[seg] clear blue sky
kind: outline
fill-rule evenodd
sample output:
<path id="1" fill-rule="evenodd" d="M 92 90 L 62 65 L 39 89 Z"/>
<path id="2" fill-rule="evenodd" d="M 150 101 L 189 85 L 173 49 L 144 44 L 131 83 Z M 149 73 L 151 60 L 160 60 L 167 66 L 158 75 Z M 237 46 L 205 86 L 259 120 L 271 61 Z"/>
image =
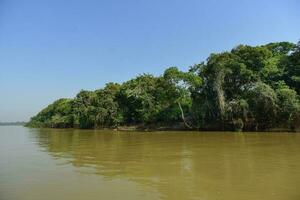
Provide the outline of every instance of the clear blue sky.
<path id="1" fill-rule="evenodd" d="M 185 70 L 192 64 L 205 60 L 210 53 L 228 50 L 239 44 L 257 45 L 275 41 L 286 41 L 297 42 L 300 38 L 300 1 L 294 0 L 235 0 L 227 1 L 205 0 L 72 0 L 0 0 L 0 121 L 6 121 L 27 120 L 42 108 L 58 98 L 65 97 L 74 97 L 80 89 L 94 89 L 102 87 L 107 81 L 122 82 L 145 72 L 157 75 L 162 73 L 166 67 L 175 66 Z"/>

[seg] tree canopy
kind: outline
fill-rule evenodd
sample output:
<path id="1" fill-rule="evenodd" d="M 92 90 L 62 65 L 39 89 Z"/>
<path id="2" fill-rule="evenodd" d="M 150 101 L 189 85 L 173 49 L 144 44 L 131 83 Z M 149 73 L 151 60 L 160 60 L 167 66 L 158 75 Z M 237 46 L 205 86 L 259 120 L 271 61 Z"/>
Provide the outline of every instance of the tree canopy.
<path id="1" fill-rule="evenodd" d="M 265 130 L 273 128 L 284 128 L 296 131 L 300 126 L 300 105 L 299 101 L 300 85 L 300 43 L 296 44 L 285 42 L 279 42 L 258 46 L 239 45 L 230 51 L 211 54 L 206 61 L 194 65 L 186 72 L 181 71 L 176 67 L 170 67 L 160 76 L 156 77 L 149 74 L 143 74 L 122 84 L 108 83 L 104 88 L 92 91 L 81 90 L 74 99 L 59 99 L 32 118 L 27 125 L 32 127 L 77 128 L 113 128 L 132 125 L 141 126 L 159 125 L 184 127 L 188 129 L 207 130 L 255 130 Z"/>

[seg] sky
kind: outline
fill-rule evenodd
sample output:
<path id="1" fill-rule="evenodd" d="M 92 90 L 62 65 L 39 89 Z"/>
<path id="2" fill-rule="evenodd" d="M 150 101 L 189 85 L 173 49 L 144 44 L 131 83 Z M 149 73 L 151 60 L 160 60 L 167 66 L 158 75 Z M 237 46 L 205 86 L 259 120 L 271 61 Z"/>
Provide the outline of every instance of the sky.
<path id="1" fill-rule="evenodd" d="M 218 0 L 65 0 L 0 0 L 0 121 L 27 121 L 43 108 L 58 98 L 67 97 L 73 97 L 82 89 L 92 90 L 103 87 L 107 82 L 123 82 L 143 73 L 150 73 L 159 76 L 167 67 L 176 66 L 183 70 L 187 70 L 189 66 L 204 61 L 211 53 L 229 50 L 239 44 L 258 45 L 279 41 L 288 41 L 296 43 L 300 38 L 300 1 L 294 0 Z"/>

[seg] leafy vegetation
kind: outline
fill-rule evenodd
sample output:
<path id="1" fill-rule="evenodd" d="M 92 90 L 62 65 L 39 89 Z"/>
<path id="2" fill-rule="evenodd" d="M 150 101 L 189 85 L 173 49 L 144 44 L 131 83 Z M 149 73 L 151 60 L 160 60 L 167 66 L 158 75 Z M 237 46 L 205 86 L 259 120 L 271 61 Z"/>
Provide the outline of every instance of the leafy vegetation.
<path id="1" fill-rule="evenodd" d="M 239 45 L 230 51 L 210 55 L 206 61 L 190 67 L 189 71 L 183 72 L 175 67 L 168 68 L 161 76 L 157 77 L 147 74 L 143 74 L 122 84 L 109 83 L 102 89 L 94 91 L 82 91 L 73 99 L 61 99 L 54 102 L 31 119 L 27 125 L 32 127 L 79 128 L 115 128 L 121 126 L 133 126 L 147 127 L 154 126 L 183 127 L 187 129 L 208 130 L 265 130 L 273 128 L 283 128 L 293 130 L 300 129 L 300 105 L 299 101 L 300 85 L 300 43 L 279 42 L 255 47 L 244 45 Z"/>

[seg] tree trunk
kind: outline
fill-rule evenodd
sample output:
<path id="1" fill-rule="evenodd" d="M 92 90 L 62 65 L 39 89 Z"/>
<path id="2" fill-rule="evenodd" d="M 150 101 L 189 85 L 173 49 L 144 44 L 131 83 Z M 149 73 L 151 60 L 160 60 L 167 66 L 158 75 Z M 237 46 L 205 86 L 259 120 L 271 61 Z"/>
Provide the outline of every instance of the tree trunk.
<path id="1" fill-rule="evenodd" d="M 224 92 L 222 86 L 224 79 L 224 72 L 222 71 L 218 73 L 214 84 L 214 88 L 217 94 L 217 101 L 219 109 L 221 119 L 223 122 L 225 111 L 225 101 Z"/>
<path id="2" fill-rule="evenodd" d="M 181 116 L 184 123 L 186 127 L 189 127 L 187 128 L 192 129 L 192 127 L 186 122 L 183 110 L 179 101 L 177 102 L 181 112 Z"/>

